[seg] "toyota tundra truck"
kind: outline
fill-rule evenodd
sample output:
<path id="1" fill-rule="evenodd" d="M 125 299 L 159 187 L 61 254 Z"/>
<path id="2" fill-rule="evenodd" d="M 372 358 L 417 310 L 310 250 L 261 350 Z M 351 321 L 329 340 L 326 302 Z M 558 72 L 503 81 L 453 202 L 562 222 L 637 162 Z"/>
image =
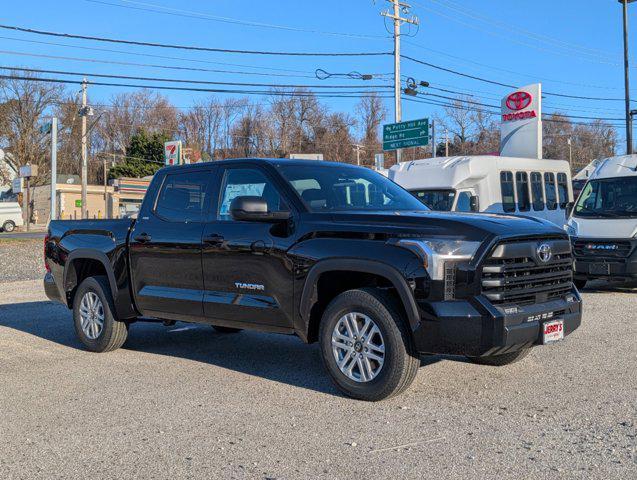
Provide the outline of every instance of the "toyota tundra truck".
<path id="1" fill-rule="evenodd" d="M 571 246 L 567 233 L 544 220 L 503 215 L 432 212 L 406 190 L 371 169 L 330 162 L 272 159 L 241 159 L 163 168 L 153 178 L 136 219 L 51 221 L 45 243 L 45 289 L 48 297 L 72 309 L 76 334 L 88 350 L 102 353 L 123 346 L 130 328 L 136 321 L 191 322 L 211 325 L 221 334 L 233 334 L 245 329 L 296 335 L 305 343 L 318 342 L 325 369 L 338 388 L 353 398 L 375 401 L 400 393 L 414 381 L 422 354 L 462 355 L 480 365 L 503 366 L 522 359 L 533 347 L 562 340 L 581 325 L 581 298 L 573 283 Z"/>

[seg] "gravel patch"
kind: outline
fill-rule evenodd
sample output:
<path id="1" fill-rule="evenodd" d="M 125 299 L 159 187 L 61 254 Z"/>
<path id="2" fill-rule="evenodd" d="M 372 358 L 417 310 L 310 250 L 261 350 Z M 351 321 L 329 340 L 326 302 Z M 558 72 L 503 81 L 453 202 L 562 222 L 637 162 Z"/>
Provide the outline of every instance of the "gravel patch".
<path id="1" fill-rule="evenodd" d="M 32 280 L 41 279 L 44 274 L 43 249 L 43 243 L 42 239 L 17 240 L 15 239 L 0 239 L 0 283 L 27 280 Z"/>
<path id="2" fill-rule="evenodd" d="M 501 368 L 474 365 L 455 357 L 425 356 L 414 385 L 402 395 L 379 403 L 357 402 L 337 393 L 323 370 L 316 345 L 308 346 L 293 337 L 248 332 L 224 336 L 206 325 L 134 323 L 124 348 L 103 355 L 87 352 L 75 337 L 70 310 L 46 300 L 39 280 L 0 284 L 0 453 L 0 479 L 222 478 L 300 480 L 304 479 L 415 478 L 531 480 L 578 479 L 637 479 L 637 353 L 636 290 L 605 287 L 585 290 L 583 326 L 561 343 L 534 349 L 523 361 Z"/>

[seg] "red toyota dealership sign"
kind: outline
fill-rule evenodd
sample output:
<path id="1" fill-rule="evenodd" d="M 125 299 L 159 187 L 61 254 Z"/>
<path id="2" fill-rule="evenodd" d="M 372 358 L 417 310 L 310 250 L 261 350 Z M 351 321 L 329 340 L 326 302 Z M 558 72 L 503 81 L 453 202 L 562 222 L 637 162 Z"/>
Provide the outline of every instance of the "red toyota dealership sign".
<path id="1" fill-rule="evenodd" d="M 529 92 L 519 91 L 511 94 L 507 97 L 506 102 L 507 107 L 511 110 L 519 111 L 529 106 L 532 101 L 532 96 Z"/>
<path id="2" fill-rule="evenodd" d="M 507 108 L 514 112 L 510 113 L 505 113 L 501 116 L 503 122 L 536 118 L 537 116 L 536 111 L 533 109 L 525 111 L 521 111 L 530 106 L 533 101 L 533 97 L 529 92 L 523 91 L 518 91 L 509 95 L 506 99 L 505 104 Z"/>

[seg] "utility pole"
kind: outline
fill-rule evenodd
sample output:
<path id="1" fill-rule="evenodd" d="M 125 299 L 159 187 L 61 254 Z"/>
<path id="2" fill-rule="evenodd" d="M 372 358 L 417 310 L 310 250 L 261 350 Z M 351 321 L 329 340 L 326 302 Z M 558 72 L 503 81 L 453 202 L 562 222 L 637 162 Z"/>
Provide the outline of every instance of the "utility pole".
<path id="1" fill-rule="evenodd" d="M 359 144 L 353 144 L 353 146 L 356 151 L 357 161 L 357 165 L 361 166 L 360 165 L 360 153 L 361 149 L 364 149 L 364 146 Z"/>
<path id="2" fill-rule="evenodd" d="M 86 220 L 87 216 L 87 136 L 87 118 L 88 114 L 87 103 L 87 81 L 84 77 L 82 84 L 82 102 L 81 115 L 82 119 L 81 130 L 81 161 L 82 159 L 81 168 L 81 218 Z"/>
<path id="3" fill-rule="evenodd" d="M 50 204 L 50 221 L 56 220 L 57 216 L 57 193 L 56 189 L 57 181 L 57 144 L 58 120 L 56 117 L 52 117 L 51 122 L 51 178 L 50 197 L 51 195 Z"/>
<path id="4" fill-rule="evenodd" d="M 436 158 L 437 155 L 436 150 L 436 137 L 435 122 L 436 121 L 432 120 L 431 125 L 431 137 L 430 139 L 432 147 L 432 158 Z"/>
<path id="5" fill-rule="evenodd" d="M 445 127 L 445 157 L 448 157 L 449 155 L 449 142 L 448 135 L 448 131 Z"/>
<path id="6" fill-rule="evenodd" d="M 630 113 L 631 108 L 630 105 L 629 77 L 629 59 L 628 36 L 628 20 L 627 16 L 628 12 L 628 4 L 633 2 L 636 0 L 617 0 L 622 3 L 623 17 L 623 30 L 624 52 L 624 65 L 625 87 L 626 132 L 627 152 L 629 155 L 633 153 L 632 128 L 632 117 Z"/>
<path id="7" fill-rule="evenodd" d="M 569 149 L 569 165 L 572 165 L 572 138 L 570 137 L 568 137 L 567 141 Z"/>
<path id="8" fill-rule="evenodd" d="M 395 108 L 395 123 L 399 123 L 402 121 L 401 90 L 400 55 L 400 43 L 401 27 L 402 23 L 407 23 L 417 25 L 419 22 L 417 17 L 413 16 L 409 18 L 401 17 L 401 12 L 406 15 L 409 14 L 410 5 L 399 0 L 387 0 L 393 7 L 393 13 L 389 9 L 380 15 L 392 19 L 394 23 L 394 86 Z M 397 163 L 401 162 L 401 149 L 396 150 Z"/>

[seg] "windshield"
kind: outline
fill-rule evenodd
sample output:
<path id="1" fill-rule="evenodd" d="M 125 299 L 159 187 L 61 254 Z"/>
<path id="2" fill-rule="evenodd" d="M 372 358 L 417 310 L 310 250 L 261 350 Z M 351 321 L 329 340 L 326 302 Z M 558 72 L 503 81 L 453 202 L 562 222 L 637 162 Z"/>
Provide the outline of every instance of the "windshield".
<path id="1" fill-rule="evenodd" d="M 574 212 L 574 216 L 581 217 L 610 218 L 637 218 L 637 176 L 630 177 L 622 177 L 594 180 L 590 181 L 584 188 L 578 199 Z"/>
<path id="2" fill-rule="evenodd" d="M 454 201 L 456 193 L 454 190 L 412 190 L 411 192 L 415 197 L 432 210 L 441 211 L 451 211 Z"/>
<path id="3" fill-rule="evenodd" d="M 367 168 L 348 166 L 331 166 L 319 167 L 311 165 L 281 165 L 279 169 L 284 178 L 290 183 L 310 210 L 314 212 L 337 211 L 384 210 L 428 210 L 405 190 L 385 177 Z"/>

